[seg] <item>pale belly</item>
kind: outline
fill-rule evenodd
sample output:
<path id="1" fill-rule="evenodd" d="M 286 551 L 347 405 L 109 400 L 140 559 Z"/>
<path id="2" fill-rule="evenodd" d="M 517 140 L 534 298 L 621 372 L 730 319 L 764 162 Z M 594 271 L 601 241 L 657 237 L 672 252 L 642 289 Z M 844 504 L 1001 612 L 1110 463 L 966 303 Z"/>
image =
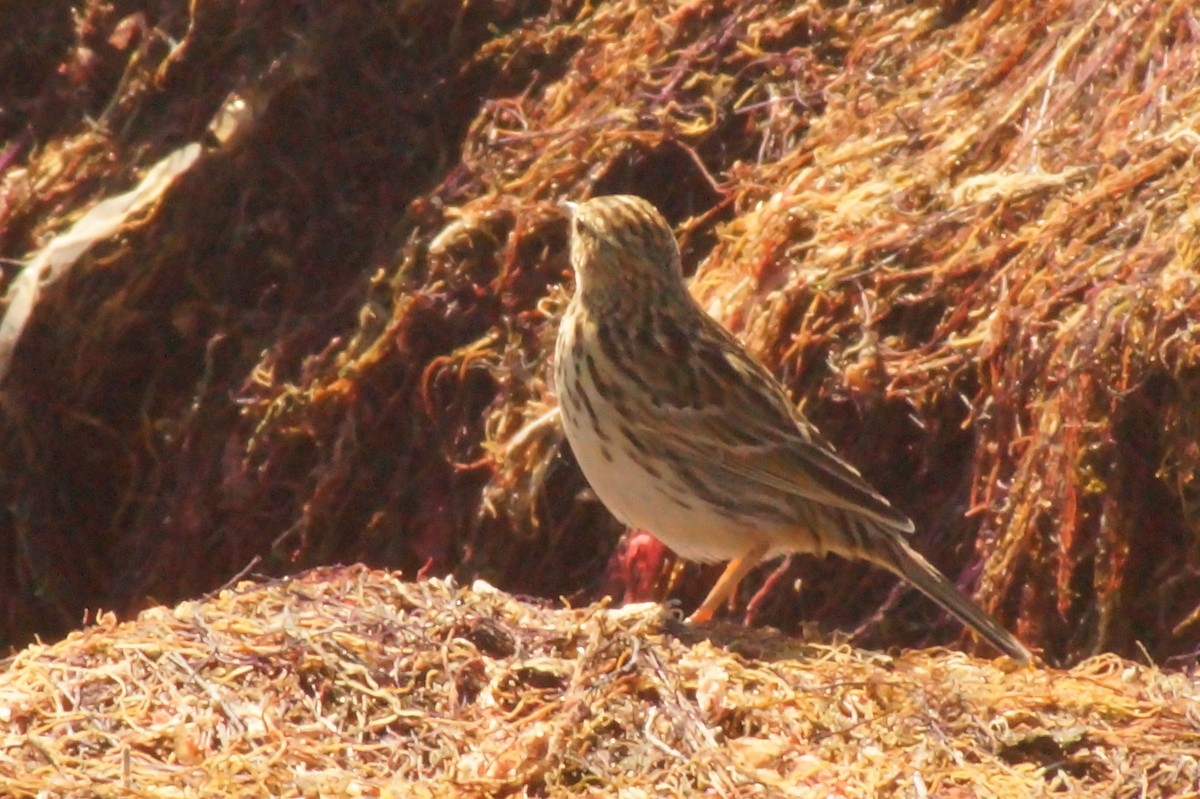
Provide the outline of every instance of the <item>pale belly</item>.
<path id="1" fill-rule="evenodd" d="M 564 424 L 572 449 L 589 484 L 599 499 L 612 514 L 629 527 L 650 532 L 682 557 L 699 562 L 725 561 L 738 557 L 750 549 L 757 538 L 746 534 L 733 519 L 721 515 L 705 503 L 674 490 L 662 477 L 667 468 L 661 464 L 656 467 L 657 475 L 651 473 L 640 463 L 622 454 L 624 447 L 607 445 L 605 450 L 612 458 L 601 455 L 601 442 L 590 424 L 574 422 L 564 413 Z"/>
<path id="2" fill-rule="evenodd" d="M 628 425 L 622 425 L 629 410 L 605 399 L 593 389 L 585 369 L 576 374 L 560 347 L 559 361 L 565 368 L 556 368 L 556 385 L 565 433 L 588 483 L 606 508 L 624 524 L 651 533 L 683 558 L 701 562 L 726 561 L 742 556 L 766 538 L 774 551 L 794 548 L 775 540 L 776 535 L 736 517 L 725 504 L 715 504 L 698 497 L 688 489 L 688 478 L 650 442 L 640 442 L 640 449 L 628 436 Z M 582 387 L 587 392 L 590 408 L 577 394 Z"/>

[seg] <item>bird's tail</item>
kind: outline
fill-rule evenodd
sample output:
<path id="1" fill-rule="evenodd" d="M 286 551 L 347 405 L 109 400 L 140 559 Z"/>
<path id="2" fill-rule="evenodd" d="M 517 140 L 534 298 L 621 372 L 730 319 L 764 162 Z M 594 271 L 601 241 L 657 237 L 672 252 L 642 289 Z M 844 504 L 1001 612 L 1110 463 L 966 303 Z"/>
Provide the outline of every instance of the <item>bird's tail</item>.
<path id="1" fill-rule="evenodd" d="M 876 536 L 879 547 L 867 557 L 908 581 L 947 611 L 972 629 L 998 649 L 1023 664 L 1033 660 L 1031 652 L 922 556 L 908 545 L 904 539 L 889 529 Z"/>

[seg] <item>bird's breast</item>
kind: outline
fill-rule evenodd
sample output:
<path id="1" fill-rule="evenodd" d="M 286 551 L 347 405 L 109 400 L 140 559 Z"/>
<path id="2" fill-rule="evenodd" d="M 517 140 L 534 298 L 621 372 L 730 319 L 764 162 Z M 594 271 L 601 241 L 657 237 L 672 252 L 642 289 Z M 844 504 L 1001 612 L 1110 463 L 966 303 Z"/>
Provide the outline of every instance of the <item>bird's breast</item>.
<path id="1" fill-rule="evenodd" d="M 587 319 L 569 313 L 560 331 L 556 349 L 555 380 L 565 434 L 588 483 L 606 508 L 626 525 L 652 533 L 684 558 L 704 562 L 727 560 L 742 555 L 757 530 L 739 516 L 735 485 L 720 485 L 721 476 L 712 472 L 716 462 L 700 462 L 673 450 L 669 440 L 655 431 L 653 404 L 636 382 L 622 378 L 621 365 L 610 362 L 597 344 Z"/>

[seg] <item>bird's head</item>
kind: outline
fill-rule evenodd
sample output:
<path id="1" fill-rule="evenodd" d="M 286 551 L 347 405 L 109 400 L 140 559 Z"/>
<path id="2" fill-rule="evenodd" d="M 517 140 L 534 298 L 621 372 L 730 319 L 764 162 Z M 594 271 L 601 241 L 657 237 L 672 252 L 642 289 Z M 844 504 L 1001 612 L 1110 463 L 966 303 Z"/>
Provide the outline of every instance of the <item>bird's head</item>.
<path id="1" fill-rule="evenodd" d="M 570 258 L 576 277 L 576 291 L 584 301 L 622 301 L 635 292 L 676 291 L 684 288 L 679 248 L 671 228 L 654 206 L 646 200 L 630 195 L 610 195 L 595 198 L 582 203 L 564 203 L 570 213 Z"/>

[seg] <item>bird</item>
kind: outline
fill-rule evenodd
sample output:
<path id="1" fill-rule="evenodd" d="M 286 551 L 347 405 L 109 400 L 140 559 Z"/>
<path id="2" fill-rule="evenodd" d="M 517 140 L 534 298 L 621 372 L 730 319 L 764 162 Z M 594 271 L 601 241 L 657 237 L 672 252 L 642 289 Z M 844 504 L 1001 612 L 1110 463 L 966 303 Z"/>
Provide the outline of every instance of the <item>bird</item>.
<path id="1" fill-rule="evenodd" d="M 574 292 L 561 318 L 555 345 L 553 379 L 565 436 L 587 482 L 602 504 L 624 525 L 651 533 L 683 559 L 703 563 L 724 562 L 728 565 L 688 623 L 703 624 L 733 595 L 742 579 L 761 562 L 789 553 L 833 554 L 870 562 L 902 577 L 1006 655 L 1026 664 L 1032 653 L 907 542 L 914 523 L 871 486 L 799 411 L 779 382 L 726 328 L 706 313 L 688 290 L 675 233 L 652 203 L 634 195 L 607 195 L 564 205 L 569 219 L 569 257 L 575 280 Z"/>

